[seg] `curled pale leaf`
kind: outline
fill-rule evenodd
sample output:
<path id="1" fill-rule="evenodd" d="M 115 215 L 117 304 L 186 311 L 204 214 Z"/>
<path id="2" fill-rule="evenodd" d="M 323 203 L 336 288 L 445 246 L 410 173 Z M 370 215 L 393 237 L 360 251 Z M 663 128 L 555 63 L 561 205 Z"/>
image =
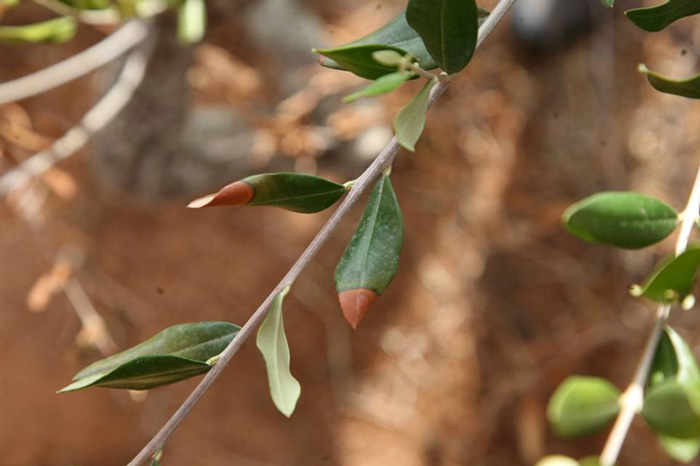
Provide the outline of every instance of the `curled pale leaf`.
<path id="1" fill-rule="evenodd" d="M 278 410 L 289 418 L 293 413 L 301 393 L 301 386 L 291 373 L 290 368 L 290 351 L 284 328 L 282 305 L 283 299 L 288 290 L 285 290 L 277 295 L 273 301 L 269 313 L 258 331 L 256 342 L 258 348 L 262 354 L 265 361 L 268 378 L 270 394 L 273 401 Z"/>
<path id="2" fill-rule="evenodd" d="M 411 151 L 415 151 L 415 145 L 419 139 L 425 126 L 425 120 L 430 98 L 430 91 L 437 81 L 431 79 L 412 100 L 401 109 L 394 119 L 394 128 L 397 141 L 405 148 Z"/>

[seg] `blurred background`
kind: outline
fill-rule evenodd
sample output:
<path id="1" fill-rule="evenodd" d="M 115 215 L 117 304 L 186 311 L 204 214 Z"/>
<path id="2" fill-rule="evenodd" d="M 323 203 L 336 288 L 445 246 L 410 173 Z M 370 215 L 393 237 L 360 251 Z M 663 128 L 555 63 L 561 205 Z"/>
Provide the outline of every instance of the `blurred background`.
<path id="1" fill-rule="evenodd" d="M 601 190 L 633 189 L 662 198 L 681 210 L 696 169 L 700 111 L 687 100 L 654 92 L 635 68 L 640 61 L 665 74 L 681 78 L 698 69 L 700 22 L 690 17 L 657 34 L 643 33 L 624 17 L 623 10 L 642 2 L 618 0 L 616 10 L 604 9 L 597 0 L 521 0 L 431 112 L 416 154 L 401 152 L 391 176 L 405 217 L 405 242 L 397 278 L 356 332 L 341 318 L 331 273 L 362 211 L 358 206 L 294 286 L 285 303 L 285 320 L 292 356 L 291 369 L 302 385 L 302 397 L 291 420 L 279 415 L 270 400 L 263 360 L 250 340 L 166 445 L 163 465 L 310 466 L 383 466 L 532 465 L 544 454 L 562 453 L 577 457 L 598 453 L 606 433 L 580 440 L 558 440 L 550 432 L 544 416 L 548 397 L 567 374 L 604 375 L 622 388 L 631 377 L 653 316 L 653 306 L 629 297 L 627 287 L 640 280 L 672 246 L 672 238 L 649 251 L 623 252 L 580 242 L 564 233 L 559 217 L 570 203 Z M 415 82 L 388 96 L 343 106 L 339 99 L 364 84 L 358 77 L 318 67 L 309 48 L 341 44 L 377 28 L 405 7 L 405 2 L 388 0 L 211 0 L 206 40 L 194 48 L 178 44 L 173 18 L 157 20 L 158 37 L 146 77 L 133 102 L 85 150 L 12 192 L 0 202 L 0 462 L 3 466 L 50 465 L 123 465 L 131 459 L 195 387 L 196 379 L 142 393 L 102 389 L 55 395 L 79 369 L 106 354 L 132 346 L 167 326 L 190 321 L 222 320 L 243 324 L 325 222 L 330 214 L 302 215 L 274 209 L 185 209 L 187 202 L 251 173 L 286 170 L 317 174 L 341 182 L 356 178 L 391 137 L 391 118 L 418 88 Z M 0 107 L 0 175 L 54 141 L 74 125 L 114 81 L 121 62 L 44 94 Z M 61 45 L 0 45 L 0 82 L 12 80 L 62 60 L 101 40 L 109 30 L 81 25 L 76 39 Z M 671 464 L 641 421 L 634 425 L 619 463 L 638 466 Z M 51 13 L 28 1 L 18 7 L 1 13 L 4 24 L 23 24 L 51 17 Z M 692 343 L 699 318 L 692 312 L 671 317 Z"/>

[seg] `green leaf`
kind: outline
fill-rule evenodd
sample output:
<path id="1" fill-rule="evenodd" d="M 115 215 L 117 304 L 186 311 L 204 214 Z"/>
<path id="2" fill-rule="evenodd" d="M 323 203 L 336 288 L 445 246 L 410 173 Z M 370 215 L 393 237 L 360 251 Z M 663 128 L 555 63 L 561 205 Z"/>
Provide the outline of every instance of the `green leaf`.
<path id="1" fill-rule="evenodd" d="M 632 9 L 625 12 L 626 16 L 636 25 L 642 29 L 651 32 L 657 32 L 679 19 L 700 13 L 700 1 L 696 0 L 668 0 L 667 2 L 651 7 Z"/>
<path id="2" fill-rule="evenodd" d="M 579 466 L 578 462 L 572 458 L 560 455 L 553 455 L 542 458 L 535 466 Z"/>
<path id="3" fill-rule="evenodd" d="M 676 377 L 679 371 L 679 364 L 677 355 L 671 339 L 669 330 L 673 332 L 669 327 L 662 334 L 659 340 L 654 356 L 648 379 L 648 387 L 652 388 L 661 384 L 668 380 Z"/>
<path id="4" fill-rule="evenodd" d="M 387 74 L 393 73 L 397 70 L 395 66 L 388 66 L 377 61 L 373 56 L 376 52 L 383 51 L 394 51 L 404 57 L 408 52 L 397 47 L 387 45 L 371 44 L 354 44 L 328 49 L 314 49 L 313 51 L 329 58 L 333 60 L 344 69 L 366 79 L 375 80 Z"/>
<path id="5" fill-rule="evenodd" d="M 580 466 L 600 466 L 600 464 L 599 457 L 595 456 L 589 456 L 580 460 Z"/>
<path id="6" fill-rule="evenodd" d="M 700 439 L 680 439 L 661 435 L 659 439 L 663 448 L 672 459 L 684 463 L 688 463 L 697 457 L 700 450 Z"/>
<path id="7" fill-rule="evenodd" d="M 274 403 L 278 410 L 288 417 L 292 415 L 301 393 L 301 387 L 299 383 L 292 375 L 290 371 L 290 352 L 284 328 L 282 308 L 283 297 L 288 293 L 288 288 L 276 296 L 273 301 L 268 315 L 258 331 L 256 343 L 265 360 L 268 377 L 270 394 Z"/>
<path id="8" fill-rule="evenodd" d="M 611 8 L 614 6 L 614 0 L 601 0 L 601 3 L 605 6 Z"/>
<path id="9" fill-rule="evenodd" d="M 426 49 L 421 38 L 415 30 L 409 26 L 406 20 L 405 10 L 384 26 L 357 40 L 341 46 L 324 50 L 329 54 L 320 61 L 321 65 L 331 68 L 344 70 L 345 69 L 350 70 L 331 58 L 330 55 L 338 50 L 343 50 L 349 47 L 372 45 L 377 46 L 389 46 L 389 49 L 399 49 L 406 53 L 410 53 L 418 62 L 422 68 L 428 70 L 436 68 L 437 65 Z M 395 71 L 393 67 L 391 70 L 384 74 Z"/>
<path id="10" fill-rule="evenodd" d="M 211 366 L 206 362 L 221 353 L 240 330 L 238 326 L 224 322 L 201 322 L 172 326 L 160 332 L 150 339 L 125 351 L 96 362 L 82 370 L 73 378 L 74 382 L 59 392 L 73 391 L 91 386 L 99 386 L 113 388 L 124 388 L 138 390 L 147 389 L 183 380 L 208 371 Z"/>
<path id="11" fill-rule="evenodd" d="M 206 27 L 206 6 L 204 0 L 185 0 L 178 9 L 178 33 L 180 41 L 186 44 L 191 44 L 199 42 L 203 39 Z"/>
<path id="12" fill-rule="evenodd" d="M 603 428 L 614 419 L 619 410 L 620 391 L 607 380 L 596 377 L 573 376 L 568 378 L 560 385 L 552 396 L 548 405 L 547 416 L 555 433 L 560 436 L 567 437 L 581 436 L 593 433 Z"/>
<path id="13" fill-rule="evenodd" d="M 392 281 L 398 268 L 398 262 L 403 241 L 403 225 L 401 211 L 389 177 L 384 174 L 373 190 L 358 226 L 335 270 L 335 282 L 344 316 L 353 328 L 357 328 L 376 298 L 382 294 Z"/>
<path id="14" fill-rule="evenodd" d="M 75 35 L 77 27 L 77 23 L 75 19 L 68 16 L 58 18 L 25 26 L 0 26 L 0 41 L 13 42 L 38 42 L 61 43 L 72 39 Z"/>
<path id="15" fill-rule="evenodd" d="M 233 206 L 266 206 L 277 207 L 300 213 L 314 213 L 319 212 L 331 206 L 346 192 L 346 187 L 342 185 L 317 176 L 294 173 L 271 173 L 251 176 L 235 182 L 221 189 L 218 193 L 202 197 L 191 202 L 187 207 L 194 208 L 200 208 L 224 205 Z"/>
<path id="16" fill-rule="evenodd" d="M 476 47 L 478 28 L 478 12 L 475 0 L 409 0 L 406 12 L 406 18 L 409 25 L 418 32 L 430 54 L 444 71 L 451 74 L 461 71 L 470 62 Z"/>
<path id="17" fill-rule="evenodd" d="M 344 98 L 343 97 L 343 102 L 348 103 L 356 100 L 362 97 L 367 97 L 379 95 L 388 92 L 392 91 L 400 87 L 403 83 L 412 78 L 413 74 L 409 71 L 401 71 L 385 75 L 379 78 L 371 84 L 363 89 Z"/>
<path id="18" fill-rule="evenodd" d="M 645 247 L 661 241 L 675 229 L 678 223 L 678 213 L 667 204 L 655 198 L 634 192 L 603 192 L 591 196 L 576 203 L 567 209 L 562 218 L 568 231 L 579 238 L 592 243 L 602 243 L 628 249 L 635 249 Z"/>
<path id="19" fill-rule="evenodd" d="M 664 435 L 684 439 L 692 439 L 700 437 L 700 418 L 694 406 L 697 402 L 693 403 L 692 398 L 696 396 L 675 380 L 669 380 L 649 390 L 644 402 L 642 414 L 649 425 L 658 432 Z"/>
<path id="20" fill-rule="evenodd" d="M 640 72 L 645 74 L 650 84 L 657 90 L 664 93 L 676 95 L 688 98 L 700 99 L 700 74 L 694 75 L 686 79 L 677 80 L 663 76 L 657 73 L 650 71 L 645 65 L 640 64 L 638 68 Z"/>
<path id="21" fill-rule="evenodd" d="M 430 98 L 430 91 L 437 81 L 432 80 L 427 83 L 415 97 L 399 111 L 394 120 L 394 128 L 396 137 L 399 144 L 410 151 L 415 151 L 415 145 L 419 139 L 423 131 Z"/>
<path id="22" fill-rule="evenodd" d="M 693 244 L 687 250 L 676 257 L 672 255 L 654 270 L 639 291 L 632 289 L 635 296 L 639 295 L 658 302 L 669 304 L 679 300 L 683 300 L 693 289 L 700 260 L 700 244 Z"/>

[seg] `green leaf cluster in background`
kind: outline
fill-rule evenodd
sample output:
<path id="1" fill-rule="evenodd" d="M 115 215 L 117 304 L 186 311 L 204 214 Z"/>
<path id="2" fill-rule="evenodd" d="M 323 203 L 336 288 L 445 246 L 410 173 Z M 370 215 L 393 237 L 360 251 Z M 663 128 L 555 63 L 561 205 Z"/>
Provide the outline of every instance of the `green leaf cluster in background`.
<path id="1" fill-rule="evenodd" d="M 65 16 L 50 20 L 25 26 L 0 26 L 0 42 L 36 42 L 59 43 L 66 42 L 74 37 L 77 29 L 77 23 L 75 19 L 69 16 Z"/>
<path id="2" fill-rule="evenodd" d="M 695 458 L 700 448 L 700 371 L 695 357 L 689 345 L 670 327 L 666 327 L 657 347 L 651 369 L 642 414 L 650 426 L 660 434 L 661 444 L 672 457 L 680 461 L 687 462 Z"/>
<path id="3" fill-rule="evenodd" d="M 654 271 L 641 287 L 637 289 L 633 288 L 633 294 L 643 296 L 654 301 L 669 304 L 683 299 L 691 293 L 694 286 L 698 269 L 700 265 L 700 244 L 693 244 L 677 257 L 673 255 L 668 258 Z"/>
<path id="4" fill-rule="evenodd" d="M 547 417 L 555 433 L 563 437 L 574 437 L 591 434 L 607 426 L 615 417 L 619 411 L 619 403 L 620 391 L 607 380 L 597 377 L 571 376 L 560 385 L 551 397 L 547 411 Z"/>
<path id="5" fill-rule="evenodd" d="M 160 332 L 150 339 L 125 351 L 96 362 L 79 372 L 73 379 L 73 383 L 64 388 L 60 392 L 72 391 L 94 386 L 140 390 L 152 388 L 183 380 L 207 372 L 211 367 L 208 361 L 221 353 L 240 330 L 239 326 L 224 322 L 200 322 L 172 326 Z"/>
<path id="6" fill-rule="evenodd" d="M 603 192 L 591 196 L 571 206 L 564 214 L 562 219 L 568 231 L 579 238 L 589 242 L 607 244 L 628 249 L 642 248 L 656 243 L 667 237 L 677 227 L 679 214 L 670 206 L 656 198 L 633 192 Z"/>
<path id="7" fill-rule="evenodd" d="M 284 328 L 282 305 L 283 300 L 289 289 L 277 294 L 272 303 L 268 314 L 258 331 L 256 344 L 263 356 L 266 366 L 271 397 L 275 405 L 285 416 L 290 417 L 294 410 L 301 393 L 301 387 L 299 383 L 290 372 L 290 352 Z"/>
<path id="8" fill-rule="evenodd" d="M 407 22 L 419 34 L 431 56 L 444 71 L 449 74 L 456 73 L 464 69 L 471 59 L 476 48 L 478 29 L 478 10 L 475 0 L 409 0 L 406 15 Z"/>

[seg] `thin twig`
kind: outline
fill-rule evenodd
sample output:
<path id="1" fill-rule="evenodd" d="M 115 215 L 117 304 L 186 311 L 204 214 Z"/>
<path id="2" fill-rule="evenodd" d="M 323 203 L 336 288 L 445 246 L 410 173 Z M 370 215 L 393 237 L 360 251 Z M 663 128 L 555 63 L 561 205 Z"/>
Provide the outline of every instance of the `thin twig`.
<path id="1" fill-rule="evenodd" d="M 669 315 L 670 305 L 663 304 L 658 306 L 652 331 L 649 336 L 643 353 L 631 382 L 620 398 L 621 409 L 600 456 L 600 466 L 613 466 L 616 462 L 635 415 L 640 411 L 643 405 L 644 387 L 647 381 L 656 349 Z M 686 207 L 681 215 L 682 219 L 681 228 L 676 242 L 675 251 L 676 256 L 685 251 L 687 247 L 692 229 L 700 211 L 700 169 L 699 169 Z"/>
<path id="2" fill-rule="evenodd" d="M 82 148 L 94 134 L 98 132 L 114 119 L 131 100 L 135 91 L 143 80 L 152 46 L 136 47 L 128 56 L 115 84 L 108 91 L 85 115 L 79 124 L 68 131 L 47 149 L 36 154 L 25 160 L 18 166 L 0 177 L 0 198 L 8 194 L 11 190 L 30 179 L 43 173 L 52 167 L 58 162 L 70 156 Z"/>
<path id="3" fill-rule="evenodd" d="M 371 187 L 376 178 L 392 163 L 400 147 L 395 136 L 373 162 L 357 180 L 346 197 L 288 272 L 249 319 L 221 354 L 217 362 L 173 415 L 158 432 L 127 466 L 138 466 L 150 459 L 154 452 L 162 448 L 166 441 L 210 387 L 245 341 L 249 338 L 266 317 L 270 305 L 275 296 L 284 289 L 292 284 L 302 271 L 312 260 L 329 238 L 345 216 L 366 190 Z M 477 43 L 477 48 L 504 16 L 516 0 L 501 0 L 480 28 Z M 438 83 L 431 92 L 430 105 L 437 101 L 450 84 L 451 80 L 446 80 Z"/>
<path id="4" fill-rule="evenodd" d="M 104 39 L 90 48 L 63 61 L 21 78 L 0 84 L 0 105 L 24 99 L 53 89 L 87 74 L 105 65 L 122 55 L 145 39 L 149 30 L 148 24 L 140 20 L 132 20 Z"/>

